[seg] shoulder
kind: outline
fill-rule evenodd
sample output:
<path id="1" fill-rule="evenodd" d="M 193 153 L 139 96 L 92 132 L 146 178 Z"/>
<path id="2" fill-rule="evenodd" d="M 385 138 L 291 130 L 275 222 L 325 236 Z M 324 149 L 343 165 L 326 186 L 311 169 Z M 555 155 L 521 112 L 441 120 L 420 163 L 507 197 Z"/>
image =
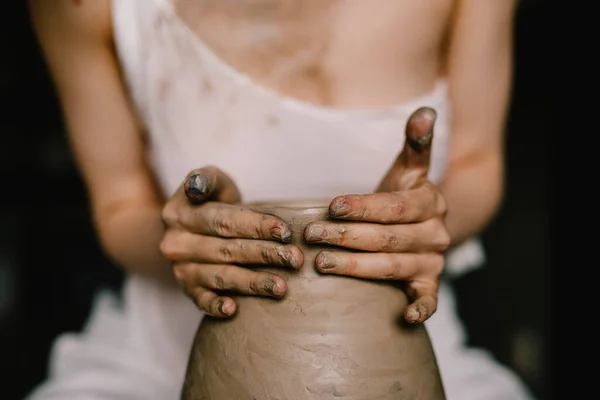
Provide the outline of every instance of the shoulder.
<path id="1" fill-rule="evenodd" d="M 33 24 L 42 42 L 57 40 L 78 43 L 82 43 L 90 41 L 109 41 L 112 37 L 111 4 L 111 0 L 29 0 L 29 7 Z"/>

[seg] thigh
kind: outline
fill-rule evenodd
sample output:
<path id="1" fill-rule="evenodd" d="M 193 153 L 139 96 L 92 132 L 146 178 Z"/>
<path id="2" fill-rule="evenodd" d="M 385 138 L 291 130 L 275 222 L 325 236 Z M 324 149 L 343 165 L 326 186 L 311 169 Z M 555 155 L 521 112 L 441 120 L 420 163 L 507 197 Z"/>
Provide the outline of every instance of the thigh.
<path id="1" fill-rule="evenodd" d="M 526 387 L 516 374 L 493 358 L 491 354 L 481 349 L 471 348 L 466 345 L 466 334 L 463 326 L 457 315 L 454 295 L 449 283 L 443 283 L 440 289 L 438 310 L 426 324 L 435 352 L 448 400 L 529 400 L 534 399 Z"/>
<path id="2" fill-rule="evenodd" d="M 125 285 L 122 302 L 110 293 L 103 293 L 98 296 L 89 322 L 81 333 L 61 335 L 54 344 L 50 358 L 48 380 L 28 396 L 26 400 L 167 400 L 179 398 L 192 338 L 201 317 L 198 311 L 176 292 L 169 293 L 147 282 L 133 280 Z"/>
<path id="3" fill-rule="evenodd" d="M 111 351 L 91 348 L 88 346 L 72 342 L 72 338 L 64 337 L 57 342 L 53 356 L 53 366 L 50 377 L 30 394 L 25 400 L 154 400 L 178 399 L 178 387 L 172 382 L 167 382 L 163 379 L 155 379 L 155 374 L 135 367 L 136 362 L 141 366 L 143 362 L 140 358 L 134 359 L 130 358 L 128 363 L 121 362 L 120 358 L 123 354 L 118 355 Z M 70 368 L 56 368 L 58 363 L 65 364 Z"/>

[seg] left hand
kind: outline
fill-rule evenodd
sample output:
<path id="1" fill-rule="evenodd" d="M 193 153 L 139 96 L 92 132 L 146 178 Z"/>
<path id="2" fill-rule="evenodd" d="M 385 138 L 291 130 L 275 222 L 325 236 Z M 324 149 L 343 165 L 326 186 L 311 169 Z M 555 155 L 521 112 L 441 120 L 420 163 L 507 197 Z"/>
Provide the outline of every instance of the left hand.
<path id="1" fill-rule="evenodd" d="M 413 301 L 405 310 L 405 319 L 411 323 L 422 323 L 436 311 L 439 279 L 444 267 L 444 251 L 450 246 L 450 236 L 445 226 L 446 203 L 440 192 L 427 178 L 436 112 L 429 108 L 420 108 L 411 115 L 406 126 L 406 140 L 404 148 L 374 194 L 338 196 L 330 203 L 329 210 L 332 221 L 320 221 L 309 224 L 304 232 L 305 240 L 310 243 L 320 243 L 364 251 L 358 252 L 321 251 L 316 258 L 316 267 L 322 273 L 352 276 L 359 278 L 406 281 L 408 297 Z"/>

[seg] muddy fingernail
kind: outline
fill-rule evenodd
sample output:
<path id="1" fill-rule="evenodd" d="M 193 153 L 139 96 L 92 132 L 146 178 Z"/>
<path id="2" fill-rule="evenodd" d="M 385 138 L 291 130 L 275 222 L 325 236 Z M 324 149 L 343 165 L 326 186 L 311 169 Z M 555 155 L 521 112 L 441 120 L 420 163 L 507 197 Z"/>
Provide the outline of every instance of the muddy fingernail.
<path id="1" fill-rule="evenodd" d="M 415 112 L 411 117 L 409 121 L 410 127 L 410 133 L 407 137 L 408 142 L 412 148 L 418 151 L 422 150 L 430 146 L 433 138 L 433 131 L 435 122 L 437 118 L 437 114 L 435 110 L 427 107 L 423 107 Z"/>
<path id="2" fill-rule="evenodd" d="M 292 234 L 291 230 L 285 228 L 281 236 L 281 240 L 286 243 L 290 243 L 292 239 Z"/>
<path id="3" fill-rule="evenodd" d="M 194 174 L 189 177 L 184 184 L 184 190 L 188 198 L 193 201 L 198 202 L 204 201 L 211 193 L 214 185 L 213 179 L 211 179 L 204 175 L 198 174 Z"/>
<path id="4" fill-rule="evenodd" d="M 325 272 L 330 271 L 336 268 L 339 262 L 338 258 L 328 253 L 322 252 L 324 253 L 320 253 L 315 261 L 318 271 Z"/>
<path id="5" fill-rule="evenodd" d="M 420 112 L 419 116 L 422 118 L 429 119 L 432 123 L 433 121 L 434 123 L 437 118 L 437 113 L 434 108 L 427 107 L 423 107 L 418 110 Z"/>
<path id="6" fill-rule="evenodd" d="M 344 200 L 340 200 L 331 205 L 329 212 L 331 217 L 338 217 L 345 216 L 350 213 L 351 209 L 350 205 Z"/>
<path id="7" fill-rule="evenodd" d="M 421 317 L 421 313 L 415 308 L 417 307 L 410 307 L 407 311 L 407 318 L 408 322 L 415 323 L 419 321 Z"/>
<path id="8" fill-rule="evenodd" d="M 286 292 L 286 284 L 282 281 L 278 282 L 276 282 L 273 288 L 273 291 L 275 295 L 279 297 L 283 296 Z"/>
<path id="9" fill-rule="evenodd" d="M 285 243 L 290 243 L 292 238 L 292 234 L 291 230 L 286 227 L 276 227 L 272 229 L 272 234 L 273 238 L 280 240 Z"/>
<path id="10" fill-rule="evenodd" d="M 285 292 L 285 284 L 281 282 L 273 280 L 274 279 L 268 279 L 263 282 L 263 290 L 268 294 L 279 297 L 283 295 Z"/>
<path id="11" fill-rule="evenodd" d="M 287 264 L 292 267 L 296 269 L 300 267 L 301 266 L 299 262 L 292 251 L 284 246 L 276 246 L 275 249 L 279 257 Z"/>
<path id="12" fill-rule="evenodd" d="M 233 311 L 233 303 L 232 305 L 230 301 L 220 300 L 219 303 L 218 308 L 219 312 L 225 315 L 232 315 Z"/>
<path id="13" fill-rule="evenodd" d="M 307 232 L 306 240 L 309 241 L 321 241 L 327 238 L 328 233 L 327 230 L 317 225 L 312 225 L 314 226 L 310 226 Z"/>
<path id="14" fill-rule="evenodd" d="M 410 146 L 417 150 L 421 150 L 429 146 L 431 143 L 433 137 L 432 132 L 429 132 L 423 136 L 414 139 L 410 139 Z"/>

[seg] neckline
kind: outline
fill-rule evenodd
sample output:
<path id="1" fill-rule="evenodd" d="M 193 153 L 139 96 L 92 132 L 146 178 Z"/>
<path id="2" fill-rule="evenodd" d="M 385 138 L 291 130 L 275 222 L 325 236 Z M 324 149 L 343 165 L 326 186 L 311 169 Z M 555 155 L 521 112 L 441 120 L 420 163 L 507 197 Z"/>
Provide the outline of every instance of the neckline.
<path id="1" fill-rule="evenodd" d="M 167 13 L 179 32 L 180 31 L 198 52 L 216 66 L 216 69 L 222 72 L 238 85 L 249 88 L 263 98 L 279 103 L 292 110 L 322 118 L 335 119 L 371 119 L 395 116 L 409 117 L 412 112 L 423 106 L 434 106 L 446 97 L 447 85 L 446 80 L 441 78 L 436 81 L 433 89 L 422 95 L 388 107 L 369 109 L 345 109 L 315 104 L 285 95 L 257 82 L 248 75 L 232 66 L 221 58 L 197 36 L 178 14 L 171 0 L 155 0 L 163 11 Z"/>

